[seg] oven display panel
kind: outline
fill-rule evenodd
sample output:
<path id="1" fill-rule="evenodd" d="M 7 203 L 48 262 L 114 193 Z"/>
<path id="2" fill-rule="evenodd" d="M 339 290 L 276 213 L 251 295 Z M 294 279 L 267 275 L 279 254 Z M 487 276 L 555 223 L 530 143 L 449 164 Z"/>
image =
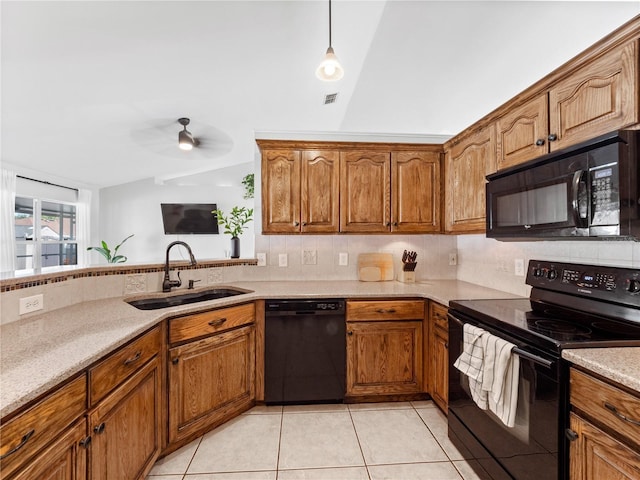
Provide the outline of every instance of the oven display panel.
<path id="1" fill-rule="evenodd" d="M 614 274 L 606 273 L 580 272 L 582 271 L 565 269 L 563 272 L 562 279 L 563 283 L 573 284 L 579 287 L 595 289 L 599 289 L 612 290 L 616 288 L 616 277 Z"/>

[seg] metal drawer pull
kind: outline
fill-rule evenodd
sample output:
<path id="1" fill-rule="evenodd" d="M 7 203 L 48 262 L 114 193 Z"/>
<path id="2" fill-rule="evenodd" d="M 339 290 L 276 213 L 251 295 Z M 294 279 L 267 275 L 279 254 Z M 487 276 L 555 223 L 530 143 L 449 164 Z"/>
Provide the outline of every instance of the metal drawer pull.
<path id="1" fill-rule="evenodd" d="M 142 352 L 142 351 L 138 350 L 134 356 L 124 361 L 124 365 L 129 365 L 135 362 L 140 359 Z"/>
<path id="2" fill-rule="evenodd" d="M 512 352 L 524 358 L 549 368 L 553 365 L 553 361 L 550 361 L 520 349 L 516 347 L 512 349 Z"/>
<path id="3" fill-rule="evenodd" d="M 390 309 L 377 309 L 376 312 L 379 313 L 383 314 L 388 313 L 396 313 L 396 309 L 392 309 L 394 308 Z"/>
<path id="4" fill-rule="evenodd" d="M 98 425 L 94 427 L 94 431 L 96 434 L 100 434 L 104 432 L 105 428 L 105 423 L 103 422 Z"/>
<path id="5" fill-rule="evenodd" d="M 2 460 L 21 449 L 27 442 L 35 432 L 35 431 L 36 430 L 32 429 L 23 436 L 19 444 L 15 447 L 0 456 L 0 460 Z"/>
<path id="6" fill-rule="evenodd" d="M 79 442 L 79 445 L 83 447 L 84 448 L 88 448 L 91 442 L 91 436 L 88 436 Z"/>
<path id="7" fill-rule="evenodd" d="M 616 407 L 607 402 L 604 402 L 604 406 L 609 410 L 615 415 L 622 420 L 637 426 L 640 426 L 640 421 L 630 418 L 619 412 Z"/>
<path id="8" fill-rule="evenodd" d="M 227 320 L 227 319 L 228 318 L 224 317 L 222 318 L 208 322 L 208 326 L 209 325 L 212 327 L 218 327 L 224 324 Z"/>

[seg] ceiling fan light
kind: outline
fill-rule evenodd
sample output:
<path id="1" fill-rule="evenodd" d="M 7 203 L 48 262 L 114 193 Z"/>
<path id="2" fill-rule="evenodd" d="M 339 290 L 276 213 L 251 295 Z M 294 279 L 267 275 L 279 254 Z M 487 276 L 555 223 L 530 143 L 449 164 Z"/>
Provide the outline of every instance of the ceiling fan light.
<path id="1" fill-rule="evenodd" d="M 195 144 L 194 140 L 190 132 L 186 131 L 186 125 L 184 130 L 179 132 L 179 148 L 186 151 L 192 150 Z"/>
<path id="2" fill-rule="evenodd" d="M 326 54 L 316 71 L 317 78 L 324 81 L 336 81 L 341 79 L 344 75 L 344 71 L 337 58 L 331 45 L 327 50 Z"/>

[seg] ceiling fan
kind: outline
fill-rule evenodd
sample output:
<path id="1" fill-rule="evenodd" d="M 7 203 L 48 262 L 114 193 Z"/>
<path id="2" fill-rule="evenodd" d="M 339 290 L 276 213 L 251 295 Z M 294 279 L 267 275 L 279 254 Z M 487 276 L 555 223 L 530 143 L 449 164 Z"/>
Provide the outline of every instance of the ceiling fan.
<path id="1" fill-rule="evenodd" d="M 233 142 L 230 136 L 224 132 L 210 125 L 193 120 L 187 117 L 180 117 L 176 119 L 163 118 L 159 119 L 152 119 L 146 122 L 147 126 L 133 130 L 130 135 L 137 144 L 160 155 L 181 158 L 185 157 L 212 158 L 221 156 L 231 151 L 233 146 Z M 178 136 L 178 142 L 176 142 L 176 132 Z"/>

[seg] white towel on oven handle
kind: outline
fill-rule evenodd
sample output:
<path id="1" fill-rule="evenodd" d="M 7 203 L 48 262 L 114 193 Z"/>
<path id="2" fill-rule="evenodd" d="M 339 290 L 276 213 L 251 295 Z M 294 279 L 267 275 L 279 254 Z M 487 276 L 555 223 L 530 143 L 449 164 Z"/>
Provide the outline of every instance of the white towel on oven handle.
<path id="1" fill-rule="evenodd" d="M 483 329 L 467 323 L 463 324 L 463 349 L 461 353 L 454 363 L 454 367 L 467 376 L 471 396 L 475 403 L 481 408 L 485 410 L 488 408 L 488 394 L 482 389 L 484 368 L 484 347 L 488 333 Z"/>
<path id="2" fill-rule="evenodd" d="M 515 423 L 518 396 L 519 374 L 519 356 L 511 351 L 517 346 L 488 332 L 485 336 L 484 351 L 484 365 L 482 381 L 482 390 L 487 392 L 489 409 L 508 427 L 513 427 Z"/>

